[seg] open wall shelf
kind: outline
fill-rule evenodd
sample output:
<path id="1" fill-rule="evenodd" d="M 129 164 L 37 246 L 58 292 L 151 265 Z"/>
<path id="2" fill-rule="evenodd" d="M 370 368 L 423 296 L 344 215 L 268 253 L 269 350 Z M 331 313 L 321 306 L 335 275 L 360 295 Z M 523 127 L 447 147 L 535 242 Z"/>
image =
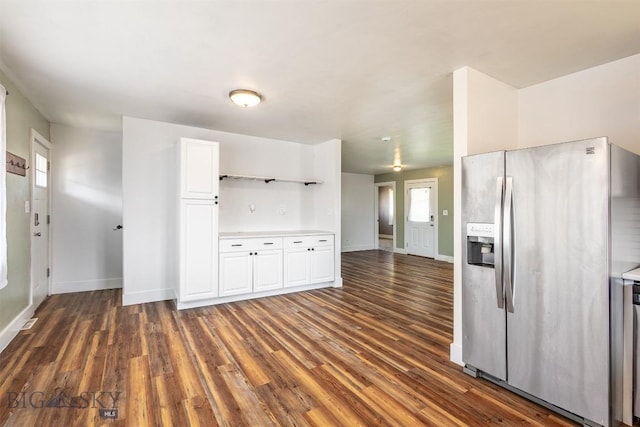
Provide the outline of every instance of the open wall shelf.
<path id="1" fill-rule="evenodd" d="M 278 182 L 283 182 L 298 183 L 303 184 L 306 186 L 313 184 L 322 184 L 322 181 L 313 179 L 296 179 L 275 177 L 257 176 L 242 175 L 228 174 L 220 174 L 219 178 L 221 182 L 225 179 L 238 179 L 245 180 L 264 181 L 265 183 Z"/>

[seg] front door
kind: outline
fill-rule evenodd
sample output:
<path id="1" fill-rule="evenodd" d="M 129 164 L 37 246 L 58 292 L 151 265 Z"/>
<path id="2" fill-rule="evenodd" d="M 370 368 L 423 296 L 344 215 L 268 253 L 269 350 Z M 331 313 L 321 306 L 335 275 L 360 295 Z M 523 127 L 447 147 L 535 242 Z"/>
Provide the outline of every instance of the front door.
<path id="1" fill-rule="evenodd" d="M 35 309 L 42 303 L 48 294 L 49 288 L 49 175 L 49 149 L 44 145 L 49 144 L 44 140 L 40 141 L 39 138 L 33 138 L 33 155 L 32 166 L 33 170 L 32 183 L 32 203 L 31 226 L 32 233 L 31 246 L 32 303 Z"/>
<path id="2" fill-rule="evenodd" d="M 405 181 L 405 193 L 406 201 L 405 205 L 406 217 L 406 248 L 408 254 L 433 258 L 435 255 L 435 236 L 437 208 L 437 181 L 430 179 L 431 180 L 409 181 Z"/>

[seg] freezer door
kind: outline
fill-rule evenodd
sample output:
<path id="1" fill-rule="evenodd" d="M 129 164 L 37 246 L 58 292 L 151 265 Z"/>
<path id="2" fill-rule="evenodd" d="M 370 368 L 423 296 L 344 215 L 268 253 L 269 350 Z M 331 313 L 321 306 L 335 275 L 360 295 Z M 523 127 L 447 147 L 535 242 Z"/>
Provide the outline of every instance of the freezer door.
<path id="1" fill-rule="evenodd" d="M 545 146 L 506 153 L 506 181 L 511 178 L 513 188 L 512 211 L 513 215 L 512 242 L 513 251 L 505 254 L 505 263 L 512 261 L 514 267 L 512 279 L 513 312 L 507 311 L 508 384 L 582 417 L 604 425 L 609 424 L 609 325 L 608 226 L 609 146 L 604 138 Z"/>
<path id="2" fill-rule="evenodd" d="M 500 269 L 501 259 L 500 244 L 494 243 L 494 256 L 495 268 L 484 266 L 467 264 L 467 223 L 494 223 L 496 219 L 496 206 L 499 217 L 501 213 L 501 198 L 498 187 L 503 181 L 505 152 L 492 153 L 463 157 L 462 162 L 462 204 L 461 208 L 462 228 L 462 305 L 463 359 L 465 363 L 503 380 L 506 380 L 506 325 Z M 498 283 L 495 282 L 498 274 Z"/>

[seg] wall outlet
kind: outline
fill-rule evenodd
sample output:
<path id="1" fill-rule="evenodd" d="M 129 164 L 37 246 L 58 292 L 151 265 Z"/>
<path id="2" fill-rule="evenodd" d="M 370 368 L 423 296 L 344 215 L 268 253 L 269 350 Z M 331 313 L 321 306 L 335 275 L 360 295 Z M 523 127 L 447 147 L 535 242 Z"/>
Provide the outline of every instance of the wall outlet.
<path id="1" fill-rule="evenodd" d="M 448 210 L 443 210 L 442 213 L 443 216 L 448 216 Z"/>
<path id="2" fill-rule="evenodd" d="M 256 208 L 255 204 L 250 204 L 249 206 L 249 210 L 251 214 L 255 213 Z"/>
<path id="3" fill-rule="evenodd" d="M 26 213 L 30 213 L 30 201 L 25 201 L 24 204 L 24 212 Z"/>
<path id="4" fill-rule="evenodd" d="M 286 213 L 286 208 L 284 206 L 280 206 L 278 209 L 278 214 L 281 215 L 285 215 Z"/>

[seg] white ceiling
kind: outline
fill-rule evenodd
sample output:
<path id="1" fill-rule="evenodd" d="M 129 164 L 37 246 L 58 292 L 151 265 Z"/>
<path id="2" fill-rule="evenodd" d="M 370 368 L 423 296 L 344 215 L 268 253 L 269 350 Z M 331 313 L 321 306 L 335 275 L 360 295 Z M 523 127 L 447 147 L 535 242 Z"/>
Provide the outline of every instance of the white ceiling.
<path id="1" fill-rule="evenodd" d="M 0 66 L 50 122 L 100 129 L 119 129 L 124 115 L 312 144 L 336 138 L 343 139 L 343 172 L 388 173 L 397 154 L 406 170 L 452 163 L 452 71 L 466 65 L 520 88 L 640 52 L 640 1 L 520 0 L 488 1 L 473 0 L 375 1 L 326 0 L 268 1 L 134 1 L 94 0 L 72 1 L 0 0 Z M 255 89 L 264 95 L 264 104 L 245 110 L 230 103 L 226 94 L 236 88 Z M 390 144 L 380 141 L 382 136 L 392 136 Z"/>

